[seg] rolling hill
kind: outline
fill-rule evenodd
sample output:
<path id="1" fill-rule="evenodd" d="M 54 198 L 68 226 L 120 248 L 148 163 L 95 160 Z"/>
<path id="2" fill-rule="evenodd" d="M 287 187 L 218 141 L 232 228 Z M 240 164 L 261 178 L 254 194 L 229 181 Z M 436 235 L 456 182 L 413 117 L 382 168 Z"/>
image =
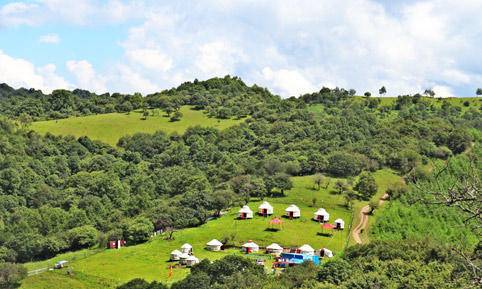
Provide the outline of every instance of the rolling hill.
<path id="1" fill-rule="evenodd" d="M 233 208 L 221 217 L 210 221 L 200 227 L 184 229 L 174 233 L 175 240 L 167 241 L 164 235 L 153 237 L 149 242 L 116 250 L 85 250 L 61 255 L 49 260 L 25 264 L 29 270 L 50 267 L 58 260 L 70 260 L 70 265 L 73 270 L 73 275 L 67 275 L 66 270 L 48 272 L 29 277 L 24 281 L 21 288 L 30 289 L 51 288 L 55 283 L 58 288 L 112 288 L 137 276 L 149 280 L 158 280 L 169 283 L 182 279 L 188 274 L 189 269 L 175 268 L 172 278 L 168 278 L 169 256 L 170 252 L 187 242 L 193 245 L 195 255 L 199 258 L 218 259 L 228 254 L 241 254 L 236 247 L 251 239 L 263 247 L 275 242 L 287 247 L 298 247 L 305 243 L 317 248 L 327 247 L 340 255 L 351 238 L 350 230 L 352 226 L 354 212 L 345 207 L 343 196 L 333 192 L 336 179 L 331 179 L 327 188 L 315 189 L 312 176 L 305 176 L 292 178 L 294 186 L 284 197 L 266 199 L 274 206 L 274 216 L 280 216 L 288 205 L 293 203 L 300 206 L 302 217 L 294 220 L 285 219 L 281 230 L 275 232 L 267 230 L 269 219 L 257 215 L 251 220 L 237 220 L 237 208 Z M 346 221 L 346 229 L 342 231 L 335 231 L 332 236 L 325 236 L 319 224 L 311 219 L 317 207 L 324 207 L 330 214 L 330 222 L 340 217 Z M 374 199 L 378 198 L 391 185 L 401 181 L 400 177 L 390 170 L 380 170 L 374 174 L 378 187 L 378 192 Z M 221 252 L 211 252 L 204 249 L 205 243 L 214 238 L 221 240 L 229 239 L 234 248 Z M 261 201 L 253 199 L 249 205 L 255 212 Z M 255 254 L 252 258 L 267 258 L 268 264 L 272 261 L 268 255 Z M 368 202 L 357 202 L 353 208 L 359 208 Z M 311 204 L 314 197 L 317 201 L 315 207 Z"/>

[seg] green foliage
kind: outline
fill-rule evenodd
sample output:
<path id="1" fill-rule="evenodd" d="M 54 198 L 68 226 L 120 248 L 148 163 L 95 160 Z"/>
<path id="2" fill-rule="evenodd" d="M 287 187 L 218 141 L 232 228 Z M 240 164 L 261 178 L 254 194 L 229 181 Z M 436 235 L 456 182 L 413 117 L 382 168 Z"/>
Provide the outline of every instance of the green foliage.
<path id="1" fill-rule="evenodd" d="M 191 273 L 187 278 L 182 281 L 173 284 L 171 288 L 174 289 L 197 288 L 201 289 L 208 288 L 240 288 L 239 286 L 246 288 L 256 288 L 258 282 L 245 284 L 249 287 L 244 287 L 242 283 L 237 281 L 246 277 L 250 280 L 255 280 L 265 275 L 263 267 L 257 265 L 251 260 L 237 256 L 227 256 L 222 259 L 210 263 L 208 260 L 204 260 L 192 268 Z"/>
<path id="2" fill-rule="evenodd" d="M 479 171 L 473 167 L 478 161 L 478 157 L 474 154 L 472 160 L 463 155 L 459 157 L 451 159 L 447 167 L 439 168 L 424 178 L 417 178 L 407 189 L 395 188 L 390 192 L 392 200 L 382 214 L 378 216 L 376 224 L 371 230 L 372 238 L 384 240 L 403 240 L 418 239 L 429 237 L 445 244 L 450 244 L 464 248 L 472 248 L 478 243 L 478 233 L 479 219 L 474 217 L 470 212 L 476 212 L 480 207 L 480 200 L 469 198 L 463 201 L 463 195 L 459 195 L 458 191 L 462 192 L 466 191 L 471 192 L 473 188 L 479 187 L 480 178 L 472 173 Z M 451 196 L 455 196 L 459 201 L 450 201 Z"/>
<path id="3" fill-rule="evenodd" d="M 148 219 L 144 217 L 140 217 L 135 219 L 128 223 L 125 231 L 126 239 L 129 242 L 134 244 L 143 242 L 147 241 L 154 228 L 152 222 Z"/>
<path id="4" fill-rule="evenodd" d="M 137 278 L 117 287 L 117 289 L 165 289 L 169 288 L 165 285 L 161 283 L 154 281 L 150 283 L 142 279 Z"/>
<path id="5" fill-rule="evenodd" d="M 21 265 L 10 263 L 6 263 L 0 262 L 0 288 L 10 289 L 12 288 L 16 288 L 20 285 L 20 281 L 26 277 L 27 277 L 27 270 Z"/>
<path id="6" fill-rule="evenodd" d="M 350 247 L 343 258 L 331 261 L 321 268 L 318 274 L 318 280 L 324 284 L 318 288 L 333 288 L 329 285 L 334 285 L 338 288 L 407 288 L 453 288 L 468 288 L 474 285 L 469 278 L 469 270 L 464 270 L 462 261 L 447 254 L 447 248 L 435 245 L 428 241 L 413 242 L 407 241 L 403 242 L 374 242 L 367 245 Z"/>
<path id="7" fill-rule="evenodd" d="M 354 189 L 360 193 L 363 200 L 368 200 L 377 192 L 378 188 L 374 178 L 371 174 L 365 172 L 361 174 L 357 182 L 354 187 Z"/>
<path id="8" fill-rule="evenodd" d="M 83 225 L 85 226 L 77 227 L 72 229 L 67 232 L 67 237 L 71 245 L 69 246 L 73 249 L 87 248 L 95 245 L 97 240 L 98 234 L 97 230 L 93 227 L 89 225 Z"/>

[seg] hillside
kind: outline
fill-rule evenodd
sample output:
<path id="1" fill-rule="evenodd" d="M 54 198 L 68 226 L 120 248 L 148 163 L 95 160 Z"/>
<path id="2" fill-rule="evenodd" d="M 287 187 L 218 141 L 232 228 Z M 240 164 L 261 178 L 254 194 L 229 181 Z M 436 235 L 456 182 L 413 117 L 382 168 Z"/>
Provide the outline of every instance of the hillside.
<path id="1" fill-rule="evenodd" d="M 183 241 L 193 243 L 200 257 L 221 258 L 227 254 L 211 254 L 202 250 L 203 244 L 213 237 L 225 240 L 236 246 L 249 239 L 264 245 L 275 241 L 285 246 L 298 246 L 305 242 L 317 247 L 330 246 L 341 259 L 347 245 L 353 245 L 348 229 L 331 237 L 318 234 L 319 224 L 308 220 L 316 207 L 324 207 L 336 217 L 341 216 L 352 224 L 362 223 L 360 231 L 363 243 L 403 236 L 404 220 L 390 221 L 400 211 L 417 223 L 438 228 L 436 234 L 443 234 L 443 216 L 455 216 L 453 226 L 460 226 L 465 214 L 457 211 L 422 220 L 418 213 L 404 209 L 419 201 L 418 195 L 407 201 L 402 196 L 417 183 L 429 178 L 434 171 L 432 164 L 444 164 L 466 154 L 476 155 L 482 124 L 479 100 L 432 99 L 418 95 L 385 99 L 354 96 L 353 90 L 323 88 L 319 91 L 296 98 L 282 99 L 257 86 L 247 86 L 236 76 L 184 83 L 175 88 L 146 96 L 112 94 L 98 95 L 84 91 L 56 91 L 47 95 L 35 90 L 0 88 L 1 115 L 0 126 L 0 264 L 22 268 L 11 263 L 25 264 L 29 269 L 50 267 L 52 260 L 70 259 L 75 275 L 66 278 L 65 271 L 50 272 L 27 278 L 23 284 L 29 288 L 48 288 L 64 279 L 64 285 L 76 288 L 111 287 L 135 277 L 165 281 L 166 255 Z M 261 199 L 270 200 L 278 212 L 291 203 L 299 205 L 304 213 L 300 220 L 287 221 L 286 227 L 278 232 L 266 231 L 266 219 L 256 218 L 250 222 L 234 221 L 236 208 L 248 201 L 254 209 Z M 102 250 L 108 241 L 126 239 L 128 246 L 118 251 Z M 154 230 L 176 230 L 174 241 L 167 242 L 165 236 L 150 238 Z M 394 198 L 394 205 L 379 207 L 379 200 L 385 193 Z M 189 270 L 176 270 L 171 282 L 187 275 Z M 183 115 L 179 121 L 170 122 L 164 113 Z M 475 240 L 471 238 L 464 250 L 472 250 Z M 460 236 L 451 230 L 450 242 Z M 434 211 L 419 208 L 420 214 Z M 399 185 L 401 178 L 410 186 Z M 215 219 L 223 210 L 229 213 Z M 424 235 L 410 234 L 418 239 Z"/>
<path id="2" fill-rule="evenodd" d="M 78 117 L 72 117 L 64 119 L 33 122 L 30 128 L 42 134 L 50 133 L 56 135 L 72 135 L 76 137 L 87 136 L 93 140 L 97 140 L 115 146 L 121 137 L 138 133 L 153 133 L 159 130 L 169 133 L 174 133 L 183 134 L 188 127 L 199 125 L 205 127 L 212 127 L 221 130 L 239 123 L 243 120 L 225 119 L 217 119 L 209 117 L 202 111 L 194 110 L 189 106 L 184 106 L 179 109 L 183 116 L 179 121 L 170 121 L 170 118 L 163 111 L 157 110 L 148 110 L 150 114 L 145 120 L 141 111 L 133 111 L 129 113 L 113 113 L 93 115 Z"/>
<path id="3" fill-rule="evenodd" d="M 129 280 L 136 277 L 141 277 L 147 280 L 158 280 L 169 283 L 175 282 L 186 276 L 190 269 L 175 269 L 172 278 L 168 278 L 169 255 L 172 250 L 177 249 L 184 243 L 190 243 L 194 248 L 194 254 L 199 258 L 219 259 L 229 254 L 242 254 L 236 248 L 251 239 L 263 247 L 275 242 L 285 247 L 298 247 L 304 244 L 309 244 L 316 248 L 326 247 L 333 250 L 335 254 L 340 255 L 349 241 L 353 212 L 345 207 L 343 195 L 334 194 L 336 179 L 332 179 L 327 188 L 316 189 L 311 176 L 293 178 L 293 189 L 287 192 L 285 197 L 265 199 L 273 205 L 276 217 L 282 215 L 286 207 L 291 204 L 298 204 L 303 216 L 299 219 L 291 220 L 285 219 L 281 230 L 276 232 L 268 231 L 270 218 L 255 216 L 253 220 L 237 220 L 237 212 L 238 208 L 234 208 L 220 218 L 209 221 L 205 224 L 196 228 L 186 229 L 174 233 L 175 239 L 171 241 L 165 240 L 165 236 L 155 237 L 145 244 L 123 248 L 119 250 L 107 250 L 97 253 L 89 254 L 85 252 L 62 255 L 51 260 L 26 264 L 30 270 L 41 268 L 53 264 L 59 260 L 73 260 L 70 265 L 73 269 L 74 273 L 72 277 L 66 275 L 65 270 L 38 275 L 27 278 L 24 282 L 22 288 L 47 288 L 49 284 L 59 282 L 72 289 L 81 288 L 88 282 L 90 288 L 106 288 Z M 334 231 L 332 236 L 324 236 L 319 224 L 311 219 L 318 207 L 324 207 L 330 214 L 330 219 L 343 218 L 346 222 L 346 229 L 340 232 Z M 400 177 L 389 171 L 380 171 L 375 173 L 376 180 L 379 185 L 379 194 L 385 192 L 387 188 L 400 181 Z M 205 243 L 214 238 L 221 240 L 229 239 L 230 244 L 236 247 L 223 252 L 209 252 L 204 249 Z M 254 200 L 248 204 L 254 211 L 259 206 L 260 202 Z M 251 258 L 267 258 L 268 262 L 272 262 L 272 256 L 259 254 Z M 317 198 L 316 206 L 312 205 L 312 198 Z M 74 257 L 81 257 L 77 261 Z"/>

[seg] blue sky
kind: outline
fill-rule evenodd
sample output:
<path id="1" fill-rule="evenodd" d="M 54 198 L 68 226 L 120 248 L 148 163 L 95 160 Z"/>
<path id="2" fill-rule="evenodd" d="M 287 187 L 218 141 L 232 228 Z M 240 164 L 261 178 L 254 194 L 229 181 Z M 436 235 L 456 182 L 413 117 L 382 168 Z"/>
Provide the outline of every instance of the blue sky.
<path id="1" fill-rule="evenodd" d="M 238 75 L 248 83 L 264 86 L 284 97 L 318 90 L 323 86 L 353 88 L 359 92 L 370 91 L 374 94 L 382 84 L 387 87 L 389 96 L 420 92 L 428 88 L 434 89 L 438 96 L 473 96 L 477 87 L 482 87 L 482 31 L 482 0 L 428 0 L 424 1 L 354 0 L 337 1 L 327 0 L 252 0 L 234 1 L 212 0 L 199 1 L 87 0 L 68 1 L 60 0 L 0 1 L 0 82 L 5 82 L 15 87 L 34 87 L 48 92 L 56 88 L 82 88 L 100 92 L 136 92 L 149 93 L 174 86 L 194 78 L 203 79 L 215 76 Z"/>

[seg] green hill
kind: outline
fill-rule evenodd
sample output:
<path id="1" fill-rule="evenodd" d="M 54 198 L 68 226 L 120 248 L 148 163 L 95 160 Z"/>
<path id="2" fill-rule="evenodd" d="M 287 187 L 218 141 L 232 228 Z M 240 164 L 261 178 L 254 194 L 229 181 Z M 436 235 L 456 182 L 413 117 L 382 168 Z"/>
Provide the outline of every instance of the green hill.
<path id="1" fill-rule="evenodd" d="M 98 140 L 109 144 L 115 146 L 121 137 L 127 135 L 131 135 L 139 132 L 148 133 L 153 133 L 159 130 L 169 133 L 175 132 L 182 134 L 188 127 L 199 125 L 205 127 L 213 127 L 219 129 L 223 129 L 241 122 L 244 120 L 226 119 L 222 120 L 209 117 L 202 111 L 194 110 L 189 106 L 183 106 L 180 110 L 183 116 L 179 121 L 171 122 L 169 117 L 163 112 L 159 110 L 149 110 L 150 114 L 147 119 L 143 119 L 142 111 L 135 111 L 128 113 L 113 113 L 93 115 L 77 117 L 71 117 L 64 119 L 33 122 L 30 128 L 42 134 L 51 133 L 55 135 L 72 135 L 76 137 L 87 136 L 94 140 Z"/>
<path id="2" fill-rule="evenodd" d="M 286 193 L 285 197 L 266 199 L 274 206 L 274 216 L 281 216 L 288 205 L 294 203 L 300 207 L 302 217 L 294 220 L 285 219 L 281 230 L 275 232 L 268 230 L 270 220 L 256 215 L 253 220 L 240 220 L 236 219 L 238 208 L 233 208 L 221 217 L 208 222 L 200 227 L 184 229 L 174 233 L 175 239 L 171 241 L 165 240 L 165 236 L 154 237 L 148 242 L 140 245 L 123 248 L 119 250 L 105 250 L 101 251 L 87 250 L 60 255 L 50 260 L 25 264 L 31 270 L 51 266 L 58 260 L 71 260 L 70 265 L 73 270 L 73 276 L 68 276 L 65 270 L 44 273 L 27 278 L 21 287 L 34 289 L 47 288 L 60 283 L 66 286 L 56 288 L 112 288 L 117 284 L 139 277 L 149 280 L 159 280 L 170 283 L 181 279 L 189 273 L 188 269 L 178 268 L 174 269 L 172 278 L 168 279 L 169 255 L 172 250 L 177 249 L 184 243 L 189 243 L 193 245 L 194 253 L 199 259 L 207 258 L 211 260 L 218 259 L 228 254 L 241 254 L 237 248 L 248 240 L 252 240 L 263 247 L 275 242 L 285 247 L 298 247 L 306 243 L 318 249 L 324 247 L 331 249 L 336 255 L 342 252 L 349 240 L 353 213 L 344 206 L 344 197 L 333 193 L 336 179 L 331 179 L 327 188 L 315 189 L 312 176 L 293 177 L 293 189 Z M 330 222 L 340 217 L 346 221 L 346 229 L 342 231 L 334 231 L 332 236 L 326 236 L 318 223 L 312 220 L 313 214 L 318 207 L 324 207 L 330 214 Z M 381 194 L 391 185 L 400 181 L 400 177 L 388 170 L 382 170 L 375 173 L 374 176 L 379 186 L 379 193 L 374 198 Z M 214 238 L 221 240 L 229 239 L 234 248 L 221 252 L 209 252 L 204 249 L 205 243 Z M 261 202 L 253 199 L 248 205 L 255 211 Z M 356 202 L 355 208 L 367 203 L 365 202 Z M 271 262 L 270 256 L 264 254 L 263 258 L 268 258 L 268 266 Z M 314 208 L 312 204 L 313 197 L 318 199 Z M 252 258 L 261 257 L 257 255 Z"/>

